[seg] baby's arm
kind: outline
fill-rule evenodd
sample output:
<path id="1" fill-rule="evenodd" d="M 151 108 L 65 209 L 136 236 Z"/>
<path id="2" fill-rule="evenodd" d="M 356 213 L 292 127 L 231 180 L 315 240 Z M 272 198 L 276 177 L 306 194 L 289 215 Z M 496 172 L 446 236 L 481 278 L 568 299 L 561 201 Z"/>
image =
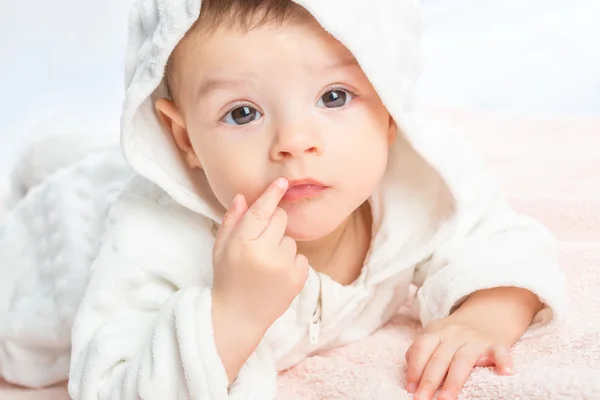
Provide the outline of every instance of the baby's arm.
<path id="1" fill-rule="evenodd" d="M 554 239 L 546 228 L 530 217 L 517 214 L 499 196 L 487 203 L 486 209 L 477 219 L 475 215 L 464 215 L 453 236 L 435 252 L 431 259 L 420 267 L 415 274 L 415 282 L 419 288 L 416 305 L 423 325 L 447 316 L 461 306 L 468 296 L 481 290 L 504 287 L 520 288 L 535 294 L 543 306 L 536 312 L 532 323 L 526 326 L 528 332 L 523 332 L 526 337 L 554 324 L 563 314 L 566 299 L 563 273 L 558 265 L 556 244 Z M 473 206 L 473 214 L 477 211 Z"/>
<path id="2" fill-rule="evenodd" d="M 447 374 L 439 400 L 455 400 L 474 366 L 495 365 L 499 373 L 512 374 L 512 361 L 509 348 L 526 333 L 530 334 L 558 320 L 562 313 L 564 304 L 564 290 L 562 274 L 558 266 L 552 238 L 540 225 L 524 216 L 517 216 L 499 203 L 496 214 L 491 214 L 466 236 L 456 238 L 440 249 L 427 266 L 417 272 L 423 277 L 416 301 L 425 330 L 415 341 L 407 353 L 409 390 L 414 391 L 418 387 L 416 399 L 429 400 Z"/>
<path id="3" fill-rule="evenodd" d="M 234 379 L 244 360 L 244 355 L 255 347 L 275 320 L 285 312 L 304 286 L 309 272 L 308 260 L 302 255 L 298 255 L 296 242 L 285 234 L 287 226 L 287 213 L 278 205 L 286 191 L 288 183 L 282 177 L 269 185 L 263 194 L 249 208 L 243 195 L 238 195 L 224 217 L 223 222 L 217 234 L 213 252 L 214 281 L 212 294 L 213 300 L 213 320 L 215 327 L 217 347 L 228 374 L 230 381 Z M 235 321 L 240 321 L 245 329 L 242 337 L 235 337 L 241 330 L 235 326 Z"/>
<path id="4" fill-rule="evenodd" d="M 429 400 L 441 384 L 443 390 L 438 395 L 438 400 L 454 400 L 458 398 L 461 389 L 467 380 L 474 366 L 495 366 L 498 374 L 513 375 L 514 369 L 510 349 L 528 327 L 534 315 L 543 306 L 538 298 L 529 290 L 512 287 L 501 287 L 478 291 L 468 297 L 466 301 L 450 316 L 431 322 L 411 345 L 406 355 L 408 366 L 407 374 L 408 390 L 416 395 L 417 400 Z"/>
<path id="5" fill-rule="evenodd" d="M 563 317 L 566 300 L 564 276 L 558 265 L 556 243 L 549 231 L 536 221 L 511 209 L 500 194 L 493 180 L 477 161 L 455 149 L 448 152 L 462 155 L 454 158 L 458 164 L 452 166 L 456 180 L 454 184 L 459 191 L 453 232 L 447 241 L 436 250 L 433 255 L 416 270 L 414 281 L 419 288 L 414 305 L 425 328 L 424 332 L 413 344 L 407 353 L 408 363 L 408 382 L 418 385 L 426 391 L 420 399 L 430 399 L 444 377 L 448 373 L 444 389 L 451 389 L 441 395 L 439 399 L 454 399 L 473 366 L 495 364 L 501 373 L 510 373 L 511 359 L 508 349 L 518 340 L 540 332 L 542 328 L 553 326 Z"/>
<path id="6" fill-rule="evenodd" d="M 223 353 L 221 358 L 215 341 L 215 334 L 222 338 L 232 337 L 233 324 L 216 324 L 213 331 L 213 310 L 211 253 L 214 240 L 205 221 L 193 215 L 177 215 L 186 212 L 179 207 L 159 206 L 155 199 L 129 194 L 122 197 L 112 210 L 110 226 L 102 251 L 93 266 L 93 275 L 74 324 L 72 360 L 69 387 L 70 394 L 75 400 L 130 399 L 167 399 L 171 398 L 222 399 L 273 398 L 276 372 L 268 349 L 254 340 L 244 343 L 232 342 L 230 346 L 218 346 Z M 222 358 L 243 366 L 230 390 L 228 376 Z M 244 330 L 243 321 L 238 321 L 237 332 Z"/>

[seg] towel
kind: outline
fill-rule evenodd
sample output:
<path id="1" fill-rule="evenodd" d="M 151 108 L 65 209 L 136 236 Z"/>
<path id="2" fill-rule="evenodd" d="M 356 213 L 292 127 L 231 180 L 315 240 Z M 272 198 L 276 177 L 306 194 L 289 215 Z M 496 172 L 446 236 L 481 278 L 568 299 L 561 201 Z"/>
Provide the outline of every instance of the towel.
<path id="1" fill-rule="evenodd" d="M 510 203 L 519 211 L 532 215 L 550 228 L 559 240 L 561 264 L 567 273 L 570 301 L 568 317 L 558 332 L 518 342 L 513 349 L 517 374 L 511 377 L 498 376 L 490 368 L 478 368 L 473 372 L 462 393 L 461 400 L 490 399 L 524 399 L 547 400 L 574 399 L 600 399 L 600 296 L 596 293 L 600 280 L 600 181 L 597 177 L 600 170 L 600 119 L 564 118 L 549 120 L 520 119 L 496 115 L 445 109 L 431 109 L 424 111 L 458 128 L 486 157 L 489 165 L 503 187 Z M 404 389 L 406 367 L 404 354 L 421 326 L 407 315 L 408 303 L 392 321 L 369 338 L 339 349 L 319 354 L 307 359 L 295 367 L 280 374 L 278 388 L 280 400 L 389 399 L 412 399 Z M 27 390 L 0 383 L 0 400 L 67 400 L 66 384 L 40 390 Z"/>

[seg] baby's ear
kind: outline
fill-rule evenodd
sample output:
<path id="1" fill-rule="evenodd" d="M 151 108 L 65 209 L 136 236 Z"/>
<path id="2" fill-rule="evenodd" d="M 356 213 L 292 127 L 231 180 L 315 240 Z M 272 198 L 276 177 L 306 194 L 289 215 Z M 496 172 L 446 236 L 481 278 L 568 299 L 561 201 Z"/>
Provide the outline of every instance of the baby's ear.
<path id="1" fill-rule="evenodd" d="M 182 115 L 173 101 L 165 98 L 159 98 L 155 104 L 155 109 L 159 118 L 167 132 L 171 134 L 176 144 L 183 154 L 185 158 L 186 163 L 190 169 L 202 168 L 199 160 L 192 146 L 189 136 L 189 134 L 185 126 L 185 122 Z"/>
<path id="2" fill-rule="evenodd" d="M 398 132 L 398 128 L 396 123 L 392 116 L 390 114 L 389 118 L 388 139 L 388 145 L 391 146 L 394 142 L 396 139 Z"/>

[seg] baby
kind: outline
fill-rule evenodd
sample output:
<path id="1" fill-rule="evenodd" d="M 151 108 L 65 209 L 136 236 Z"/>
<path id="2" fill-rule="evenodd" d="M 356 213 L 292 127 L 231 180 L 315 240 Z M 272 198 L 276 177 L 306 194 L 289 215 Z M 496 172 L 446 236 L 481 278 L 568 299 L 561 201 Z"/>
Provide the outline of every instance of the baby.
<path id="1" fill-rule="evenodd" d="M 499 374 L 515 373 L 509 348 L 518 340 L 556 323 L 561 317 L 564 301 L 563 281 L 550 234 L 536 222 L 511 210 L 483 169 L 458 138 L 434 121 L 422 120 L 409 111 L 418 71 L 417 1 L 296 0 L 140 0 L 132 11 L 127 61 L 127 89 L 122 120 L 122 149 L 134 174 L 109 210 L 107 227 L 73 326 L 69 392 L 74 399 L 273 399 L 276 395 L 276 374 L 316 352 L 360 340 L 387 323 L 405 301 L 413 284 L 418 288 L 412 307 L 425 328 L 406 352 L 407 370 L 406 390 L 423 399 L 456 399 L 474 366 L 494 366 Z"/>

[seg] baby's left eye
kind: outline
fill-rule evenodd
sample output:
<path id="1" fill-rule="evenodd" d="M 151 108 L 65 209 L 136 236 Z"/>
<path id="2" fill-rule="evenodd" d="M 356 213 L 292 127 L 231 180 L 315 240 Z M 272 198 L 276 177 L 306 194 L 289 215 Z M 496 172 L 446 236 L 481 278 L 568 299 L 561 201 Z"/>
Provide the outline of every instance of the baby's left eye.
<path id="1" fill-rule="evenodd" d="M 318 107 L 329 108 L 337 108 L 342 107 L 347 104 L 354 99 L 354 95 L 345 90 L 339 89 L 335 89 L 327 92 L 320 98 L 317 104 Z"/>

